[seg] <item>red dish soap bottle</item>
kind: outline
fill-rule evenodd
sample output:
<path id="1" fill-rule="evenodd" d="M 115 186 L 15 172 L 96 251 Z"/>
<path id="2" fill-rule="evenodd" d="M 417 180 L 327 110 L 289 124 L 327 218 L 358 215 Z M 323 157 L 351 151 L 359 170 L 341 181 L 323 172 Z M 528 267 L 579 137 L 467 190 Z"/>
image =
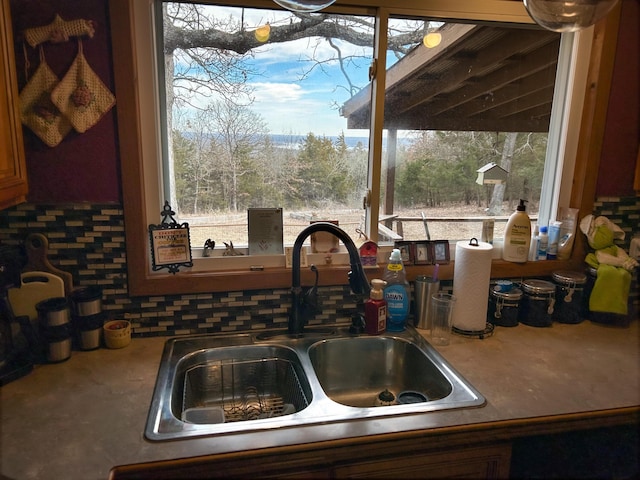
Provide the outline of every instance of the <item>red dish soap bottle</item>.
<path id="1" fill-rule="evenodd" d="M 387 303 L 384 299 L 384 295 L 383 290 L 387 282 L 380 279 L 373 279 L 371 283 L 372 284 L 372 288 L 370 292 L 370 298 L 365 301 L 365 333 L 372 335 L 377 335 L 382 333 L 386 330 L 387 314 Z"/>

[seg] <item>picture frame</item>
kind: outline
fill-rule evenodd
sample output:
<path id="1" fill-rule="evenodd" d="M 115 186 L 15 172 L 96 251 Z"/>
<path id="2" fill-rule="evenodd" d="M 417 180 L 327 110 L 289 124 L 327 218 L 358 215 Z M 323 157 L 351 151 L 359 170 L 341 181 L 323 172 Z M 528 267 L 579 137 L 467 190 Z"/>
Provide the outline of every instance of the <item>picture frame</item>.
<path id="1" fill-rule="evenodd" d="M 414 248 L 414 242 L 410 241 L 394 241 L 394 248 L 400 249 L 402 260 L 404 265 L 413 265 L 415 257 Z"/>
<path id="2" fill-rule="evenodd" d="M 428 241 L 419 241 L 415 243 L 414 254 L 415 252 L 414 264 L 419 265 L 428 265 L 433 264 L 433 252 L 430 246 Z"/>
<path id="3" fill-rule="evenodd" d="M 448 264 L 450 261 L 450 248 L 448 240 L 437 240 L 431 241 L 432 259 L 433 263 L 442 264 Z"/>

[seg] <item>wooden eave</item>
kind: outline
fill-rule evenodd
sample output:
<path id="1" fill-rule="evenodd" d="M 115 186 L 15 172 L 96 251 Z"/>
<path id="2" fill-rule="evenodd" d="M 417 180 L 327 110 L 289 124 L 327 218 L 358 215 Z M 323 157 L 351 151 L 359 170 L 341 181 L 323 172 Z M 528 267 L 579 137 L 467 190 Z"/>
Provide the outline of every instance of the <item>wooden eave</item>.
<path id="1" fill-rule="evenodd" d="M 497 26 L 461 24 L 446 24 L 441 27 L 442 41 L 438 47 L 430 49 L 421 44 L 387 70 L 384 123 L 385 129 L 406 130 L 499 131 L 547 132 L 549 124 L 560 40 L 560 34 L 532 27 L 520 28 Z M 348 119 L 348 129 L 369 129 L 371 88 L 370 84 L 344 104 L 340 114 Z"/>

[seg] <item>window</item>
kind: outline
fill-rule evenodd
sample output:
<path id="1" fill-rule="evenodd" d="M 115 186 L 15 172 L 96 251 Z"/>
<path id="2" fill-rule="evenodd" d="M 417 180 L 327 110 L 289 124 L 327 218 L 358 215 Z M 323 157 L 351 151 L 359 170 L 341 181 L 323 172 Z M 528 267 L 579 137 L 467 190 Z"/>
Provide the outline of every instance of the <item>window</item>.
<path id="1" fill-rule="evenodd" d="M 375 16 L 337 14 L 300 17 L 283 10 L 175 2 L 157 2 L 156 31 L 161 38 L 158 44 L 162 113 L 165 195 L 181 220 L 190 222 L 192 248 L 199 249 L 211 238 L 244 247 L 248 246 L 248 208 L 283 208 L 284 245 L 291 245 L 302 228 L 316 220 L 337 221 L 355 240 L 360 232 L 374 230 L 371 217 L 366 224 L 362 200 L 368 188 L 381 194 L 378 219 L 393 229 L 377 227 L 378 243 L 431 238 L 455 240 L 479 236 L 481 217 L 498 218 L 496 237 L 502 237 L 504 224 L 520 198 L 528 200 L 528 213 L 536 219 L 540 198 L 561 34 L 514 25 L 442 22 L 431 18 L 390 16 L 386 35 L 386 67 L 375 76 L 386 81 L 380 182 L 367 186 L 367 172 L 379 166 L 368 164 L 371 120 L 371 86 L 368 72 L 373 59 Z M 477 181 L 479 168 L 493 164 L 507 176 L 503 183 Z"/>
<path id="2" fill-rule="evenodd" d="M 406 64 L 407 52 L 393 55 L 389 39 L 401 28 L 421 26 L 423 39 L 430 29 L 442 29 L 443 37 L 446 29 L 486 29 L 504 27 L 509 30 L 521 30 L 513 27 L 520 23 L 530 26 L 531 22 L 520 2 L 499 1 L 471 2 L 462 0 L 450 3 L 445 11 L 429 8 L 430 2 L 421 3 L 420 8 L 413 6 L 396 9 L 380 6 L 374 1 L 366 8 L 338 5 L 327 11 L 347 21 L 376 21 L 380 30 L 389 34 L 376 37 L 378 43 L 359 52 L 366 60 L 367 55 L 377 59 L 376 77 L 362 88 L 363 81 L 359 80 L 358 85 L 362 92 L 370 91 L 367 102 L 358 109 L 349 111 L 349 103 L 356 95 L 336 102 L 349 127 L 366 133 L 369 145 L 361 144 L 367 153 L 367 188 L 371 190 L 370 203 L 364 223 L 365 229 L 374 240 L 378 240 L 379 226 L 386 209 L 384 195 L 388 194 L 390 184 L 396 199 L 404 197 L 402 201 L 411 203 L 411 187 L 398 182 L 398 175 L 403 174 L 408 182 L 413 176 L 397 167 L 395 183 L 388 183 L 390 144 L 401 145 L 404 154 L 410 151 L 405 145 L 434 142 L 434 135 L 447 136 L 443 133 L 428 133 L 424 125 L 414 124 L 402 125 L 402 121 L 425 119 L 418 109 L 407 113 L 398 109 L 402 95 L 393 96 L 395 90 L 388 88 L 394 81 L 408 93 L 414 93 L 406 82 L 412 80 L 411 76 L 392 77 L 393 66 Z M 156 159 L 161 157 L 157 150 L 162 138 L 160 125 L 167 121 L 161 118 L 156 93 L 162 83 L 152 73 L 156 71 L 154 63 L 153 47 L 163 40 L 153 28 L 152 15 L 142 3 L 123 0 L 112 0 L 112 4 L 126 7 L 121 10 L 114 9 L 114 26 L 121 11 L 125 16 L 121 18 L 128 24 L 127 14 L 134 13 L 136 57 L 131 49 L 116 46 L 116 50 L 130 55 L 129 60 L 135 62 L 139 83 L 134 105 L 120 104 L 119 116 L 125 117 L 129 108 L 134 118 L 139 119 L 139 138 L 122 135 L 121 141 L 125 150 L 139 154 L 145 167 L 125 169 L 133 174 L 130 179 L 125 173 L 123 182 L 127 232 L 127 240 L 131 245 L 127 259 L 137 265 L 129 267 L 130 283 L 135 285 L 133 294 L 221 290 L 290 285 L 290 273 L 284 267 L 284 258 L 275 259 L 275 263 L 259 262 L 268 271 L 255 273 L 248 270 L 257 261 L 250 257 L 216 260 L 216 266 L 205 265 L 206 261 L 198 262 L 191 273 L 181 273 L 179 279 L 163 274 L 150 275 L 147 248 L 146 225 L 159 221 L 158 212 L 167 193 L 162 193 L 162 177 Z M 545 161 L 545 179 L 540 194 L 540 217 L 551 218 L 559 199 L 566 202 L 571 192 L 572 163 L 577 143 L 578 127 L 568 128 L 571 124 L 578 125 L 580 120 L 586 67 L 574 61 L 589 57 L 588 52 L 591 45 L 591 31 L 577 36 L 583 41 L 575 42 L 560 41 L 559 53 L 572 61 L 558 62 L 562 67 L 554 78 L 566 87 L 559 97 L 562 105 L 554 104 L 548 129 L 554 134 L 545 139 L 548 156 L 555 158 L 554 162 Z M 246 19 L 255 14 L 262 14 L 263 21 L 252 20 L 254 32 L 268 21 L 273 22 L 272 33 L 280 20 L 277 15 L 281 15 L 270 2 L 256 2 L 241 9 L 239 3 L 230 2 L 231 11 L 245 13 Z M 197 134 L 183 127 L 194 123 L 198 118 L 195 113 L 189 120 L 172 111 L 172 125 L 180 125 L 179 136 L 170 138 L 178 143 L 197 138 Z M 508 128 L 492 126 L 483 140 L 499 146 Z M 449 123 L 443 120 L 436 129 L 440 132 L 475 132 L 481 130 L 463 129 L 449 115 Z M 337 266 L 324 277 L 323 283 L 344 283 L 346 268 Z M 324 139 L 323 131 L 298 133 L 293 129 L 291 134 L 301 135 L 305 141 Z M 137 191 L 144 189 L 144 202 L 136 204 Z M 217 109 L 228 107 L 222 99 L 218 99 Z M 371 109 L 370 105 L 385 105 L 383 117 L 381 107 Z M 355 165 L 342 163 L 340 168 L 349 169 Z M 413 88 L 418 92 L 433 82 Z M 182 184 L 175 187 L 189 189 L 195 186 Z M 238 198 L 238 208 L 247 208 L 243 202 Z M 541 31 L 529 28 L 521 31 L 532 33 Z M 531 129 L 523 129 L 528 133 L 541 133 Z M 542 149 L 537 143 L 530 150 Z M 386 64 L 388 69 L 380 69 L 379 64 Z M 438 147 L 444 152 L 445 141 Z M 299 143 L 293 150 L 297 152 L 301 147 Z M 235 18 L 233 13 L 223 18 Z M 114 27 L 114 37 L 120 27 Z M 222 273 L 207 273 L 217 269 Z M 264 143 L 258 150 L 269 147 Z M 164 146 L 168 151 L 171 141 Z M 501 23 L 488 23 L 492 19 Z M 467 106 L 460 111 L 469 111 Z M 494 50 L 489 48 L 482 52 Z"/>

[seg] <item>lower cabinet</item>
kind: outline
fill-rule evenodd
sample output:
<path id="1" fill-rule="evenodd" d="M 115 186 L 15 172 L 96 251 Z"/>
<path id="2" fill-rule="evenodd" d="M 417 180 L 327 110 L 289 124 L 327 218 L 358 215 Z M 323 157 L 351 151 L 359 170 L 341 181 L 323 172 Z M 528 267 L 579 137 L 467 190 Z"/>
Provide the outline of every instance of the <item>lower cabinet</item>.
<path id="1" fill-rule="evenodd" d="M 111 472 L 110 480 L 155 479 L 251 478 L 304 478 L 315 479 L 348 478 L 459 478 L 487 479 L 508 478 L 511 448 L 510 442 L 483 446 L 457 447 L 442 451 L 436 447 L 407 449 L 406 441 L 322 448 L 301 452 L 274 451 L 262 452 L 249 451 L 244 454 L 234 454 L 230 456 L 210 456 L 116 467 Z"/>
<path id="2" fill-rule="evenodd" d="M 507 478 L 509 474 L 511 448 L 510 444 L 501 444 L 481 447 L 457 449 L 447 452 L 423 453 L 416 452 L 410 455 L 398 455 L 390 458 L 364 461 L 334 467 L 333 472 L 337 478 L 422 478 L 461 478 L 488 479 Z"/>

